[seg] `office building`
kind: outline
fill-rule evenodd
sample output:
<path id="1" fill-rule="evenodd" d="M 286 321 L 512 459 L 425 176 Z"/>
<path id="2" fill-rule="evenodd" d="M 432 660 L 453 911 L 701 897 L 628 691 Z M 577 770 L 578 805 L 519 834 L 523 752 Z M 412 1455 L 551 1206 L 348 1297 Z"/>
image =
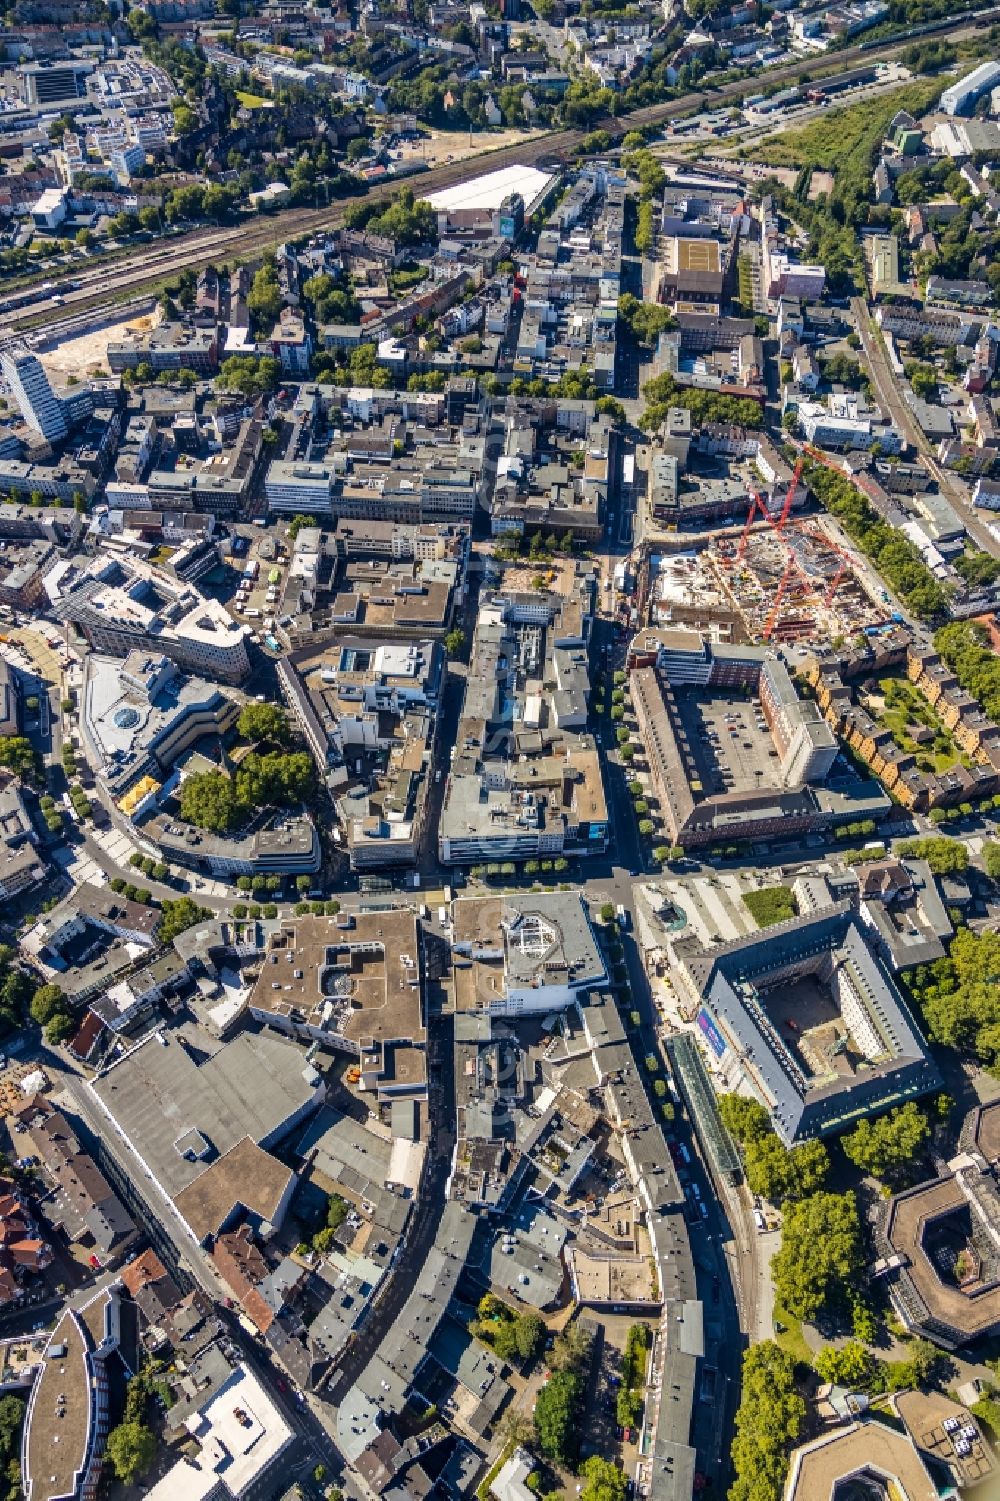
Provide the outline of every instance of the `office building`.
<path id="1" fill-rule="evenodd" d="M 26 424 L 49 442 L 54 443 L 66 436 L 69 429 L 63 404 L 53 391 L 43 367 L 37 357 L 25 348 L 11 347 L 0 352 L 0 369 L 11 391 Z"/>
<path id="2" fill-rule="evenodd" d="M 457 1011 L 513 1017 L 544 1014 L 564 1009 L 580 994 L 605 982 L 605 968 L 584 901 L 578 892 L 459 899 L 456 903 L 452 948 Z"/>
<path id="3" fill-rule="evenodd" d="M 671 943 L 672 971 L 683 1009 L 695 1022 L 725 1089 L 752 1093 L 768 1110 L 775 1130 L 785 1144 L 841 1132 L 855 1122 L 940 1088 L 941 1076 L 888 969 L 871 942 L 865 924 L 847 900 L 709 950 L 693 937 L 683 937 Z"/>

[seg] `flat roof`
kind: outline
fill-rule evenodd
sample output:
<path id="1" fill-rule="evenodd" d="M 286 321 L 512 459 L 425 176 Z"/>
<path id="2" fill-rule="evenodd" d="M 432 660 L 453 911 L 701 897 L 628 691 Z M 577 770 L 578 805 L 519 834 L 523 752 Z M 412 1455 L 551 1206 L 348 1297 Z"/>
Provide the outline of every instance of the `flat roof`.
<path id="1" fill-rule="evenodd" d="M 836 1430 L 794 1451 L 784 1494 L 784 1501 L 832 1501 L 838 1482 L 867 1474 L 892 1479 L 907 1501 L 938 1501 L 938 1492 L 911 1439 L 878 1421 L 871 1421 Z"/>
<path id="2" fill-rule="evenodd" d="M 967 1213 L 975 1217 L 978 1201 L 967 1196 L 953 1173 L 903 1192 L 890 1202 L 884 1235 L 892 1252 L 906 1256 L 905 1278 L 921 1300 L 931 1320 L 944 1325 L 960 1340 L 972 1340 L 989 1332 L 1000 1324 L 1000 1288 L 995 1281 L 977 1282 L 964 1289 L 955 1282 L 945 1282 L 924 1244 L 925 1233 L 934 1225 L 954 1215 Z"/>
<path id="3" fill-rule="evenodd" d="M 295 1437 L 292 1430 L 258 1378 L 245 1366 L 240 1366 L 185 1425 L 200 1447 L 194 1459 L 181 1458 L 147 1494 L 149 1501 L 197 1501 L 214 1492 L 221 1479 L 231 1496 L 246 1496 Z"/>
<path id="4" fill-rule="evenodd" d="M 468 181 L 432 194 L 427 200 L 434 209 L 440 211 L 482 210 L 497 209 L 511 193 L 520 193 L 527 207 L 546 190 L 553 180 L 553 175 L 545 173 L 532 166 L 516 164 L 472 178 Z"/>
<path id="5" fill-rule="evenodd" d="M 678 269 L 685 271 L 698 271 L 717 272 L 720 268 L 720 255 L 718 242 L 711 239 L 688 239 L 678 235 L 677 253 Z"/>
<path id="6" fill-rule="evenodd" d="M 424 1040 L 417 923 L 413 911 L 403 910 L 353 914 L 351 919 L 310 915 L 287 921 L 272 935 L 251 1000 L 251 1008 L 292 1019 L 299 1018 L 359 1043 L 368 1038 L 383 1043 Z"/>
<path id="7" fill-rule="evenodd" d="M 22 1448 L 25 1490 L 33 1501 L 50 1501 L 75 1495 L 86 1463 L 93 1415 L 89 1359 L 91 1344 L 85 1325 L 76 1311 L 67 1308 L 49 1339 L 43 1362 L 30 1399 Z M 51 1352 L 60 1348 L 66 1353 L 55 1359 Z"/>
<path id="8" fill-rule="evenodd" d="M 955 1473 L 961 1486 L 975 1486 L 994 1471 L 994 1459 L 976 1420 L 969 1411 L 941 1393 L 913 1390 L 895 1394 L 893 1405 L 921 1454 L 928 1455 Z"/>
<path id="9" fill-rule="evenodd" d="M 200 1028 L 188 1025 L 154 1033 L 90 1083 L 91 1092 L 171 1199 L 176 1196 L 247 1135 L 263 1147 L 276 1139 L 322 1097 L 321 1082 L 298 1045 L 269 1033 L 242 1033 L 213 1052 L 214 1039 Z"/>
<path id="10" fill-rule="evenodd" d="M 276 1224 L 281 1205 L 293 1176 L 292 1171 L 246 1136 L 210 1165 L 175 1199 L 176 1207 L 199 1241 L 219 1232 L 237 1207 L 241 1206 L 264 1221 Z"/>
<path id="11" fill-rule="evenodd" d="M 461 1012 L 484 1010 L 505 1001 L 509 988 L 559 985 L 575 990 L 603 982 L 606 969 L 580 892 L 559 893 L 508 893 L 498 896 L 462 897 L 453 904 L 454 924 L 453 952 L 460 957 L 454 968 L 456 1011 Z"/>

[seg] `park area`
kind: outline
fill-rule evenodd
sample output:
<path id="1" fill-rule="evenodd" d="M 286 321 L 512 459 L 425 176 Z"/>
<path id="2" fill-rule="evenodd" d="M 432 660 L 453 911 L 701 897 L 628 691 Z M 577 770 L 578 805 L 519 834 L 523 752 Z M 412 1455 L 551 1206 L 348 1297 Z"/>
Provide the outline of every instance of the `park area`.
<path id="1" fill-rule="evenodd" d="M 967 763 L 953 737 L 931 705 L 907 678 L 900 676 L 888 676 L 879 680 L 877 692 L 866 693 L 863 698 L 864 705 L 882 727 L 889 731 L 896 746 L 901 750 L 916 757 L 918 769 L 931 773 L 940 773 L 959 763 Z"/>

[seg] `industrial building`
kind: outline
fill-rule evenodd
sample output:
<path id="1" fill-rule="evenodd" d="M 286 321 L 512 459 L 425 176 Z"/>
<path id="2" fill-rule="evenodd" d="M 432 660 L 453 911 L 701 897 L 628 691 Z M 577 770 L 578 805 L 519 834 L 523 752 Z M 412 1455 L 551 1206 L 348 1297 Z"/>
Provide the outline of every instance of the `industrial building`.
<path id="1" fill-rule="evenodd" d="M 951 116 L 970 114 L 981 97 L 1000 83 L 1000 63 L 988 61 L 981 64 L 955 83 L 946 88 L 941 94 L 938 109 Z"/>

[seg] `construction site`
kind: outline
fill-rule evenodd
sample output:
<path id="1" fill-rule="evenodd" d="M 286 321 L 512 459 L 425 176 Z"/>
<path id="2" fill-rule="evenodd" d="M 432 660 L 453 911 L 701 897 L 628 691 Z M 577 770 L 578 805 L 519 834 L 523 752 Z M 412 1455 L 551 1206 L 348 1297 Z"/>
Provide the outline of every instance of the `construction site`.
<path id="1" fill-rule="evenodd" d="M 865 589 L 863 575 L 849 552 L 834 540 L 819 520 L 797 520 L 779 528 L 776 524 L 751 525 L 751 518 L 739 540 L 718 538 L 706 558 L 733 609 L 738 612 L 751 636 L 776 642 L 846 639 L 880 629 L 890 622 L 890 610 Z"/>
<path id="2" fill-rule="evenodd" d="M 868 587 L 864 570 L 856 565 L 852 555 L 826 532 L 823 519 L 796 520 L 779 529 L 770 519 L 762 523 L 756 516 L 739 537 L 715 536 L 703 551 L 651 556 L 649 563 L 649 622 L 659 626 L 682 626 L 699 630 L 710 640 L 725 642 L 771 641 L 775 644 L 844 639 L 877 632 L 891 623 L 891 608 Z"/>
<path id="3" fill-rule="evenodd" d="M 700 628 L 717 640 L 760 640 L 784 643 L 854 637 L 860 633 L 873 634 L 891 623 L 891 613 L 874 578 L 838 539 L 833 523 L 826 516 L 791 519 L 790 513 L 805 463 L 800 458 L 780 510 L 752 490 L 745 523 L 738 537 L 715 533 L 704 552 L 656 558 L 649 570 L 652 620 L 657 624 L 684 623 Z"/>

